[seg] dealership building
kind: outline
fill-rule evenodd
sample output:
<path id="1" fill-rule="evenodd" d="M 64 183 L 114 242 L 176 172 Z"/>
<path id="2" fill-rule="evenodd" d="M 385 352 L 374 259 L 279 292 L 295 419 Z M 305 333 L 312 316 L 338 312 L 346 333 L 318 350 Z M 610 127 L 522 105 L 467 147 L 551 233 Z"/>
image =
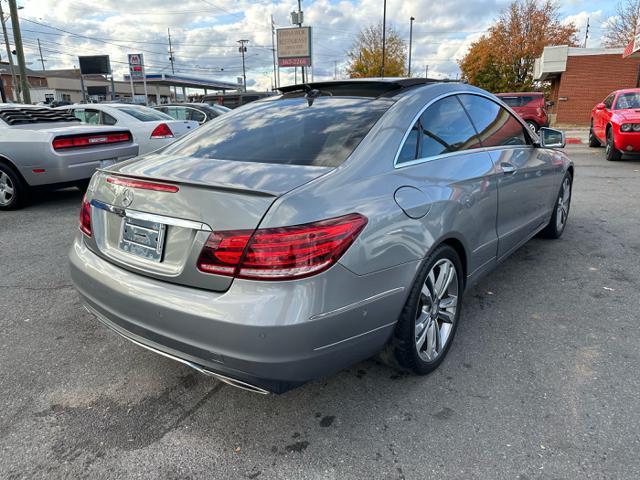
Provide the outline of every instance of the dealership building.
<path id="1" fill-rule="evenodd" d="M 623 58 L 624 49 L 582 48 L 563 46 L 544 47 L 543 55 L 535 61 L 534 80 L 539 81 L 550 82 L 551 88 L 548 100 L 554 103 L 549 112 L 553 123 L 561 125 L 589 125 L 591 111 L 594 106 L 615 90 L 640 86 L 640 58 Z"/>

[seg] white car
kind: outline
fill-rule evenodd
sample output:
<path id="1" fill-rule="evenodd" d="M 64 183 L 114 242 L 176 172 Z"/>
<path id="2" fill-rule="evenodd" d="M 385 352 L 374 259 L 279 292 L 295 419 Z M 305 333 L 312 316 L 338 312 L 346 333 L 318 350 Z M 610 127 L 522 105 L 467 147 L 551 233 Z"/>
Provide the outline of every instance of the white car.
<path id="1" fill-rule="evenodd" d="M 81 104 L 57 107 L 57 109 L 69 111 L 84 123 L 98 125 L 114 125 L 126 128 L 133 134 L 134 140 L 139 146 L 139 155 L 154 151 L 174 141 L 178 138 L 195 130 L 199 125 L 198 121 L 184 120 L 176 120 L 168 115 L 148 107 L 137 105 L 112 103 L 114 104 Z"/>

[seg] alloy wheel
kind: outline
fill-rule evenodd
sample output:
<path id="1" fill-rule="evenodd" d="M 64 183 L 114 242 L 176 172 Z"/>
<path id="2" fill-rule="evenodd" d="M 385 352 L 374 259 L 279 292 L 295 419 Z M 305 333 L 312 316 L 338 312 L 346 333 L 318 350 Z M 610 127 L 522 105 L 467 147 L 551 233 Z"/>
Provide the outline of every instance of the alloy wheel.
<path id="1" fill-rule="evenodd" d="M 4 206 L 8 205 L 12 202 L 14 195 L 14 188 L 15 188 L 11 179 L 4 171 L 0 171 L 0 205 Z"/>
<path id="2" fill-rule="evenodd" d="M 565 177 L 562 186 L 561 191 L 558 198 L 556 218 L 556 227 L 559 232 L 563 229 L 568 217 L 569 210 L 571 198 L 571 183 L 568 177 Z"/>
<path id="3" fill-rule="evenodd" d="M 434 362 L 445 349 L 451 337 L 455 320 L 458 301 L 458 281 L 456 268 L 451 260 L 444 258 L 435 263 L 427 276 L 422 289 L 415 320 L 415 343 L 418 354 L 423 361 Z"/>

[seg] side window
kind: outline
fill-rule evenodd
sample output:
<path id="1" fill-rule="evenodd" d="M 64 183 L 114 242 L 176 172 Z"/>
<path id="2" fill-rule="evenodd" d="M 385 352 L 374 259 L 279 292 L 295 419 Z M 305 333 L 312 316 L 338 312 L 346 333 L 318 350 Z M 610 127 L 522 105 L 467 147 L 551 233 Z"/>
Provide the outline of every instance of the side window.
<path id="1" fill-rule="evenodd" d="M 397 163 L 400 164 L 404 163 L 409 162 L 418 158 L 419 149 L 418 151 L 419 144 L 420 124 L 418 120 L 412 128 L 407 137 L 398 156 Z"/>
<path id="2" fill-rule="evenodd" d="M 468 94 L 461 94 L 459 97 L 475 126 L 483 146 L 488 147 L 501 146 L 524 145 L 531 144 L 530 138 L 526 129 L 513 115 L 497 103 L 481 96 Z"/>
<path id="3" fill-rule="evenodd" d="M 613 104 L 615 96 L 615 94 L 611 94 L 603 102 L 606 108 L 610 110 L 612 109 Z"/>
<path id="4" fill-rule="evenodd" d="M 419 158 L 425 158 L 447 153 L 476 148 L 480 146 L 476 133 L 466 113 L 456 97 L 450 96 L 436 102 L 427 108 L 420 118 L 421 133 L 420 135 Z"/>
<path id="5" fill-rule="evenodd" d="M 193 108 L 185 108 L 188 112 L 187 119 L 196 121 L 203 124 L 206 119 L 206 115 L 198 110 L 197 110 Z"/>
<path id="6" fill-rule="evenodd" d="M 107 125 L 116 125 L 117 121 L 114 117 L 105 112 L 102 112 L 102 124 Z"/>
<path id="7" fill-rule="evenodd" d="M 100 124 L 100 112 L 97 110 L 95 110 L 88 109 L 84 111 L 85 118 L 85 122 L 89 124 L 97 125 Z"/>
<path id="8" fill-rule="evenodd" d="M 72 112 L 74 116 L 80 120 L 81 122 L 85 123 L 85 113 L 84 109 L 74 109 Z"/>

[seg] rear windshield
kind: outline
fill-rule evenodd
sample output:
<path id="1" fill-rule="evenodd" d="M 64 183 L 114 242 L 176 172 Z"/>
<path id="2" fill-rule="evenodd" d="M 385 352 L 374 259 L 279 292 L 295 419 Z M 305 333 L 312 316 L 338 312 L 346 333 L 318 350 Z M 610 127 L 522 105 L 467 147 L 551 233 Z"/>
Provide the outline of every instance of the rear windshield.
<path id="1" fill-rule="evenodd" d="M 623 93 L 619 95 L 615 105 L 615 109 L 636 109 L 640 108 L 640 92 L 633 92 L 629 93 Z"/>
<path id="2" fill-rule="evenodd" d="M 168 115 L 150 108 L 142 106 L 112 106 L 120 111 L 129 115 L 143 122 L 157 121 L 162 120 L 173 120 L 173 118 Z"/>
<path id="3" fill-rule="evenodd" d="M 393 101 L 356 98 L 319 97 L 310 107 L 305 97 L 295 97 L 259 102 L 222 116 L 217 120 L 201 128 L 188 137 L 165 148 L 165 153 L 197 157 L 252 162 L 336 167 L 344 162 L 385 111 L 390 107 Z"/>

